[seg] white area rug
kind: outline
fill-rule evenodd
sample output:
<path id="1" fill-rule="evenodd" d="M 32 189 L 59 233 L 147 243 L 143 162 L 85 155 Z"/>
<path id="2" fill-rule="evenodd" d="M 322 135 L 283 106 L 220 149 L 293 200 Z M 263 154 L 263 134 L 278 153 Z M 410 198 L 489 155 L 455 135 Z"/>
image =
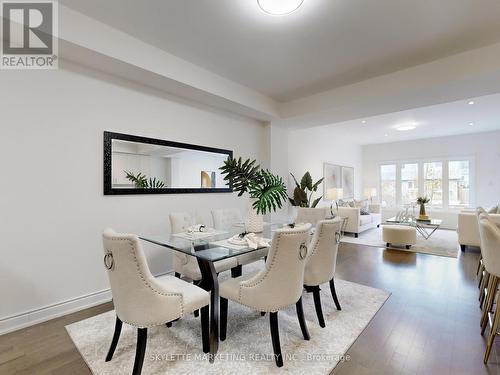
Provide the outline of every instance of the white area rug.
<path id="1" fill-rule="evenodd" d="M 452 230 L 439 229 L 427 240 L 417 233 L 417 244 L 412 246 L 408 251 L 404 246 L 398 247 L 397 245 L 389 247 L 392 249 L 436 255 L 441 256 L 457 258 L 459 249 L 457 233 Z M 347 234 L 342 238 L 342 242 L 366 245 L 371 246 L 386 248 L 386 244 L 383 240 L 382 233 L 382 226 L 379 228 L 374 228 L 361 233 L 360 233 L 358 238 L 354 238 L 351 234 Z"/>
<path id="2" fill-rule="evenodd" d="M 269 317 L 229 301 L 227 340 L 220 343 L 218 356 L 212 365 L 202 353 L 200 319 L 190 315 L 174 323 L 172 327 L 161 326 L 148 330 L 147 350 L 142 374 L 241 374 L 281 374 L 285 372 L 292 374 L 329 374 L 352 344 L 368 324 L 390 295 L 385 291 L 337 279 L 336 284 L 337 292 L 343 311 L 336 311 L 327 283 L 321 291 L 322 304 L 327 328 L 320 328 L 318 324 L 311 292 L 303 296 L 304 309 L 311 340 L 307 342 L 303 340 L 296 314 L 295 307 L 279 312 L 280 339 L 284 358 L 284 367 L 279 369 L 275 366 L 269 326 Z M 94 375 L 117 374 L 131 374 L 135 353 L 136 329 L 124 323 L 119 343 L 112 360 L 106 364 L 104 360 L 110 344 L 114 328 L 115 317 L 114 310 L 70 325 L 66 328 L 73 341 Z M 248 266 L 245 271 L 255 268 Z M 229 276 L 221 274 L 221 279 Z"/>

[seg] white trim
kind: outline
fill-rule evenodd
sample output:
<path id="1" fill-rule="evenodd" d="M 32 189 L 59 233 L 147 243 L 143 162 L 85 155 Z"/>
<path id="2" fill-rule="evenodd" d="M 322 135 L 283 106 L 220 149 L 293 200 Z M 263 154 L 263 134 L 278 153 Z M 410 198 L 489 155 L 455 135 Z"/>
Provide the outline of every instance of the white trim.
<path id="1" fill-rule="evenodd" d="M 45 306 L 16 314 L 0 318 L 0 335 L 6 334 L 14 331 L 34 325 L 66 315 L 102 304 L 112 300 L 110 288 L 98 291 Z M 160 276 L 172 273 L 173 271 L 162 273 L 154 276 Z"/>

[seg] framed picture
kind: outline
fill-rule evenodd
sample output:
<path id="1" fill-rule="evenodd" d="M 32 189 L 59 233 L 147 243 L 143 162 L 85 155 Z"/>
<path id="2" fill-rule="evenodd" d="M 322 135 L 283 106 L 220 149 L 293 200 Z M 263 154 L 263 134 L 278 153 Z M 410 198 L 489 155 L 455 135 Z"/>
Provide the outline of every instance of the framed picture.
<path id="1" fill-rule="evenodd" d="M 323 178 L 324 176 L 323 187 L 323 199 L 327 200 L 327 193 L 329 189 L 334 188 L 342 188 L 342 167 L 338 165 L 328 164 L 330 163 L 324 163 L 324 171 Z"/>
<path id="2" fill-rule="evenodd" d="M 323 199 L 328 200 L 327 195 L 328 190 L 334 188 L 341 188 L 343 191 L 343 199 L 354 199 L 354 168 L 345 166 L 336 165 L 328 163 L 324 163 L 324 171 L 323 175 L 324 179 L 323 186 Z"/>
<path id="3" fill-rule="evenodd" d="M 353 199 L 354 197 L 354 168 L 350 167 L 342 167 L 342 180 L 343 198 L 346 199 Z"/>

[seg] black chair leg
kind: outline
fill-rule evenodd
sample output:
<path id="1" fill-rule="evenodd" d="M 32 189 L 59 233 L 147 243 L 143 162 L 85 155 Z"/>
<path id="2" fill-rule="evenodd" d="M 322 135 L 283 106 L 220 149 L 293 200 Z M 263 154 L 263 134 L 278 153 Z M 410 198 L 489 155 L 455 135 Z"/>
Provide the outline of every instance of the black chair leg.
<path id="1" fill-rule="evenodd" d="M 177 272 L 174 273 L 174 274 L 176 278 L 181 278 L 181 274 Z"/>
<path id="2" fill-rule="evenodd" d="M 283 367 L 283 360 L 282 356 L 279 336 L 278 317 L 278 312 L 270 312 L 270 326 L 272 342 L 275 360 L 277 367 Z"/>
<path id="3" fill-rule="evenodd" d="M 332 278 L 329 283 L 330 283 L 330 288 L 333 299 L 337 309 L 338 310 L 340 311 L 341 310 L 341 306 L 338 299 L 335 288 L 334 279 Z"/>
<path id="4" fill-rule="evenodd" d="M 121 320 L 117 317 L 116 316 L 115 328 L 113 337 L 112 342 L 107 355 L 105 361 L 108 362 L 112 359 L 114 353 L 121 333 L 122 325 L 123 324 Z"/>
<path id="5" fill-rule="evenodd" d="M 310 340 L 310 336 L 308 330 L 304 316 L 303 306 L 302 302 L 302 298 L 301 297 L 297 303 L 296 302 L 296 307 L 297 315 L 302 333 L 304 338 L 304 340 Z"/>
<path id="6" fill-rule="evenodd" d="M 167 322 L 166 325 L 169 329 L 170 328 L 172 327 L 172 322 Z"/>
<path id="7" fill-rule="evenodd" d="M 203 353 L 208 353 L 210 349 L 209 340 L 209 305 L 208 305 L 201 308 L 201 318 L 202 340 Z"/>
<path id="8" fill-rule="evenodd" d="M 220 341 L 224 341 L 226 339 L 227 327 L 228 302 L 227 298 L 220 297 L 220 320 L 219 335 Z"/>
<path id="9" fill-rule="evenodd" d="M 138 328 L 137 340 L 136 353 L 133 370 L 132 375 L 140 375 L 142 370 L 145 355 L 147 339 L 147 328 Z"/>
<path id="10" fill-rule="evenodd" d="M 194 313 L 194 317 L 199 317 L 199 310 L 195 310 Z M 193 281 L 193 284 L 198 286 L 199 285 L 199 281 Z"/>
<path id="11" fill-rule="evenodd" d="M 313 291 L 313 295 L 315 307 L 320 327 L 324 328 L 326 326 L 324 320 L 321 303 L 320 290 L 319 286 L 317 286 Z"/>
<path id="12" fill-rule="evenodd" d="M 261 316 L 265 316 L 266 312 L 260 312 Z"/>
<path id="13" fill-rule="evenodd" d="M 231 277 L 233 278 L 240 277 L 242 274 L 242 265 L 238 265 L 238 266 L 231 268 Z"/>

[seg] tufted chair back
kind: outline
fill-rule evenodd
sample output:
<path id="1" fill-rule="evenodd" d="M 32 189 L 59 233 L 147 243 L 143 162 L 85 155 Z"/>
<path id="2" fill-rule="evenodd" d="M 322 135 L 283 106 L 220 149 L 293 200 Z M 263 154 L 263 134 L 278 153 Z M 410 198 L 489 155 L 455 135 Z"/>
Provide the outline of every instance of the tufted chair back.
<path id="1" fill-rule="evenodd" d="M 217 210 L 212 210 L 212 216 L 213 220 L 214 228 L 220 230 L 227 230 L 231 228 L 231 226 L 237 223 L 241 223 L 242 219 L 241 215 L 239 211 L 235 209 L 219 209 Z"/>
<path id="2" fill-rule="evenodd" d="M 158 325 L 178 318 L 183 315 L 183 299 L 182 294 L 166 289 L 155 280 L 150 271 L 145 257 L 137 236 L 130 234 L 119 234 L 110 229 L 106 229 L 103 234 L 104 261 L 111 287 L 116 314 L 121 320 L 132 325 L 142 328 Z"/>
<path id="3" fill-rule="evenodd" d="M 314 226 L 320 221 L 328 218 L 329 208 L 324 207 L 320 208 L 309 208 L 297 207 L 297 216 L 294 223 L 309 223 Z"/>
<path id="4" fill-rule="evenodd" d="M 320 220 L 316 226 L 316 230 L 309 246 L 310 257 L 306 265 L 304 277 L 304 285 L 311 286 L 316 286 L 327 282 L 332 279 L 335 273 L 337 255 L 339 246 L 341 222 L 338 218 L 331 220 Z"/>
<path id="5" fill-rule="evenodd" d="M 174 234 L 179 233 L 186 232 L 187 228 L 193 225 L 193 220 L 191 215 L 187 213 L 171 213 L 169 216 L 171 227 L 171 233 Z"/>
<path id="6" fill-rule="evenodd" d="M 488 214 L 482 213 L 479 218 L 479 229 L 481 241 L 481 250 L 485 267 L 489 273 L 500 278 L 500 228 L 488 218 Z"/>
<path id="7" fill-rule="evenodd" d="M 241 282 L 239 291 L 240 299 L 240 303 L 262 311 L 275 312 L 296 303 L 302 295 L 304 271 L 308 255 L 307 243 L 311 225 L 308 224 L 294 228 L 279 229 L 275 232 L 266 262 L 265 268 L 250 279 Z"/>

